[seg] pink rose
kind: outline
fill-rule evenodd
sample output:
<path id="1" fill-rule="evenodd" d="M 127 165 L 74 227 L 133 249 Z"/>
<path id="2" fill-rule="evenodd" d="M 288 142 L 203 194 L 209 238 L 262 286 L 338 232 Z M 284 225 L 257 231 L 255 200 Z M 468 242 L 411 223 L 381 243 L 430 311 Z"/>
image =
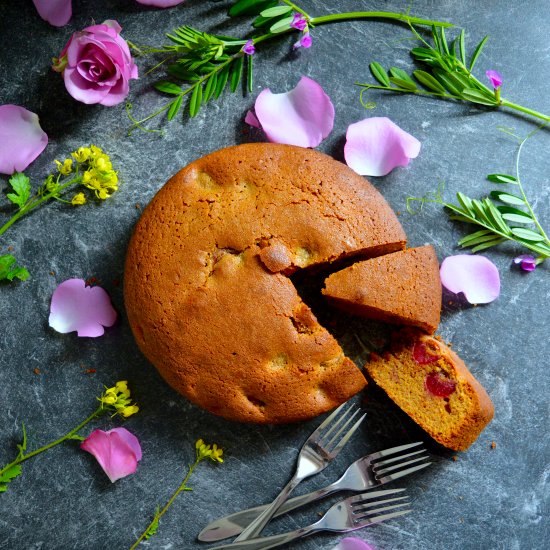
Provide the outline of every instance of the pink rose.
<path id="1" fill-rule="evenodd" d="M 67 91 L 74 98 L 86 104 L 99 104 L 107 106 L 112 106 L 120 103 L 126 98 L 129 92 L 129 79 L 138 79 L 138 70 L 130 53 L 127 43 L 120 35 L 121 27 L 115 20 L 108 20 L 100 25 L 93 25 L 73 34 L 55 62 L 53 69 L 62 73 Z"/>

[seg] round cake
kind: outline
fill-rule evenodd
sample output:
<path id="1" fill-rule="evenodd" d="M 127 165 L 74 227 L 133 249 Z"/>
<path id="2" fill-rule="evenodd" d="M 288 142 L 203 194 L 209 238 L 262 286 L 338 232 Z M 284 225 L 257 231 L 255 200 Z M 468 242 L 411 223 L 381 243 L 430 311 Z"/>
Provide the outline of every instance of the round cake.
<path id="1" fill-rule="evenodd" d="M 346 166 L 319 152 L 291 146 L 262 143 L 227 148 L 198 159 L 172 177 L 146 208 L 136 226 L 127 253 L 124 286 L 125 302 L 129 321 L 139 347 L 171 386 L 201 407 L 231 420 L 265 423 L 281 423 L 308 419 L 336 407 L 363 388 L 367 380 L 300 298 L 289 276 L 295 271 L 324 265 L 353 256 L 363 259 L 403 249 L 407 238 L 394 213 L 374 187 Z"/>

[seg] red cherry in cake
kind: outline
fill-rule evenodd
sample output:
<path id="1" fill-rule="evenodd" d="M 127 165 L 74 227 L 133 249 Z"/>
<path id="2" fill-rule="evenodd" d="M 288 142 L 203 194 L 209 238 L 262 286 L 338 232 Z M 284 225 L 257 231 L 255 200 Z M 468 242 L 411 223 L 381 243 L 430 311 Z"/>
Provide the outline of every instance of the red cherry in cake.
<path id="1" fill-rule="evenodd" d="M 425 382 L 425 386 L 427 390 L 435 396 L 444 398 L 448 397 L 455 391 L 456 387 L 456 382 L 447 378 L 443 376 L 437 372 L 433 372 L 426 376 Z"/>
<path id="2" fill-rule="evenodd" d="M 426 348 L 426 345 L 420 341 L 415 341 L 413 349 L 413 358 L 416 362 L 421 365 L 426 365 L 434 362 L 438 360 L 440 356 L 436 355 L 430 354 Z"/>

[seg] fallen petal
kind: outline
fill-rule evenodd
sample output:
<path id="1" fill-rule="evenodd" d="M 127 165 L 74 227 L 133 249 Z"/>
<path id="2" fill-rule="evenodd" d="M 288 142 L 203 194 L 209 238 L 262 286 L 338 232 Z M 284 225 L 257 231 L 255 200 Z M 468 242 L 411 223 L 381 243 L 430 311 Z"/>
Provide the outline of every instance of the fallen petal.
<path id="1" fill-rule="evenodd" d="M 60 27 L 66 25 L 72 17 L 72 0 L 32 0 L 41 18 L 54 26 Z"/>
<path id="2" fill-rule="evenodd" d="M 141 460 L 142 456 L 141 448 L 137 437 L 124 428 L 115 428 L 106 432 L 102 430 L 98 429 L 92 432 L 81 444 L 81 448 L 94 456 L 111 481 L 114 482 L 119 479 L 135 472 L 137 468 L 137 462 Z"/>
<path id="3" fill-rule="evenodd" d="M 358 538 L 354 537 L 348 537 L 340 540 L 339 544 L 332 550 L 375 550 L 371 546 L 362 540 Z"/>
<path id="4" fill-rule="evenodd" d="M 258 119 L 253 111 L 249 110 L 246 115 L 244 120 L 246 124 L 259 129 L 261 128 L 261 125 Z"/>
<path id="5" fill-rule="evenodd" d="M 48 142 L 48 136 L 40 126 L 38 116 L 22 107 L 8 104 L 0 106 L 0 162 L 0 173 L 11 175 L 16 171 L 22 172 L 36 159 L 45 148 Z"/>
<path id="6" fill-rule="evenodd" d="M 536 269 L 537 265 L 536 259 L 533 255 L 524 254 L 517 257 L 513 260 L 514 264 L 519 265 L 525 271 L 532 271 Z"/>
<path id="7" fill-rule="evenodd" d="M 466 254 L 447 257 L 442 263 L 440 270 L 441 282 L 447 289 L 456 294 L 462 292 L 470 304 L 482 304 L 491 302 L 499 296 L 500 292 L 500 279 L 497 267 L 487 257 L 476 255 L 469 255 Z"/>
<path id="8" fill-rule="evenodd" d="M 86 285 L 83 279 L 69 279 L 60 284 L 53 293 L 50 310 L 49 323 L 50 327 L 61 333 L 76 331 L 79 337 L 97 337 L 104 334 L 104 327 L 111 327 L 116 320 L 117 316 L 106 291 L 98 286 L 91 287 Z"/>
<path id="9" fill-rule="evenodd" d="M 319 84 L 308 77 L 302 77 L 296 87 L 287 93 L 273 94 L 270 89 L 263 90 L 259 95 L 255 103 L 255 114 L 269 141 L 276 143 L 290 144 L 305 147 L 315 147 L 332 132 L 334 121 L 334 108 L 330 99 Z"/>
<path id="10" fill-rule="evenodd" d="M 409 164 L 410 159 L 417 157 L 420 151 L 421 145 L 418 140 L 395 124 L 388 117 L 371 117 L 350 125 L 347 130 L 344 152 L 345 159 L 348 166 L 361 175 L 376 176 L 383 176 L 387 174 L 397 166 L 405 166 Z"/>

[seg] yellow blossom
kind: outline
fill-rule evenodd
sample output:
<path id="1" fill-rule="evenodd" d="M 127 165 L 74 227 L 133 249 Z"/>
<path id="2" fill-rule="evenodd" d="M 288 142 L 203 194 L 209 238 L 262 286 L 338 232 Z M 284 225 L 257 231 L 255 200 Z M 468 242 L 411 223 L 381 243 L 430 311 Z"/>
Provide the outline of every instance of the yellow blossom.
<path id="1" fill-rule="evenodd" d="M 86 198 L 84 194 L 85 193 L 80 192 L 73 197 L 71 201 L 71 204 L 76 206 L 78 205 L 82 205 L 86 203 Z"/>
<path id="2" fill-rule="evenodd" d="M 212 453 L 210 458 L 215 461 L 222 463 L 223 461 L 222 454 L 223 456 L 223 449 L 219 448 L 218 448 L 216 444 L 213 444 L 212 449 Z"/>
<path id="3" fill-rule="evenodd" d="M 86 147 L 80 147 L 75 151 L 71 153 L 73 157 L 77 162 L 82 163 L 88 160 L 92 153 L 90 148 Z"/>
<path id="4" fill-rule="evenodd" d="M 119 414 L 126 418 L 138 412 L 140 407 L 132 403 L 130 390 L 128 388 L 127 381 L 118 381 L 114 387 L 106 388 L 105 391 L 98 399 L 101 403 L 114 410 L 114 415 Z"/>
<path id="5" fill-rule="evenodd" d="M 119 411 L 118 412 L 125 418 L 127 418 L 132 415 L 138 412 L 140 408 L 136 405 L 133 405 L 125 407 Z"/>
<path id="6" fill-rule="evenodd" d="M 197 462 L 206 458 L 210 458 L 211 460 L 219 462 L 223 462 L 223 457 L 222 459 L 223 451 L 220 447 L 219 449 L 216 444 L 210 445 L 205 444 L 203 440 L 199 439 L 196 443 L 196 448 Z"/>
<path id="7" fill-rule="evenodd" d="M 61 174 L 66 175 L 70 174 L 72 170 L 72 163 L 73 163 L 72 159 L 67 158 L 63 162 L 63 163 L 57 160 L 53 161 L 57 164 L 58 170 Z"/>

